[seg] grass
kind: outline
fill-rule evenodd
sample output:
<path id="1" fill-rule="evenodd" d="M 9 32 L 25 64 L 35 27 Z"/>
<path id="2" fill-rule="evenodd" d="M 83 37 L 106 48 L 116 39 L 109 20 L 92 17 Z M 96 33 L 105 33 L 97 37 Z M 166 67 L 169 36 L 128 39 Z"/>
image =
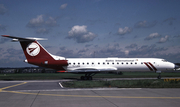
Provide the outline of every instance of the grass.
<path id="1" fill-rule="evenodd" d="M 79 74 L 63 73 L 17 73 L 15 74 L 0 74 L 0 80 L 48 80 L 65 79 L 80 79 L 80 75 L 81 76 L 85 74 Z M 102 74 L 104 73 L 97 74 L 94 76 L 92 77 L 95 78 L 148 78 L 153 77 L 151 78 L 156 78 L 158 74 L 157 74 L 153 72 L 123 72 L 123 74 L 122 75 L 112 74 Z M 166 73 L 162 73 L 161 76 L 164 77 L 180 77 L 180 73 L 172 72 L 167 73 L 166 71 Z"/>
<path id="2" fill-rule="evenodd" d="M 108 87 L 125 88 L 180 88 L 180 81 L 176 81 L 172 80 L 173 81 L 156 80 L 152 79 L 154 80 L 121 80 L 105 81 L 74 81 L 64 82 L 61 84 L 65 87 L 70 88 L 86 88 L 101 87 L 101 88 L 104 87 Z"/>

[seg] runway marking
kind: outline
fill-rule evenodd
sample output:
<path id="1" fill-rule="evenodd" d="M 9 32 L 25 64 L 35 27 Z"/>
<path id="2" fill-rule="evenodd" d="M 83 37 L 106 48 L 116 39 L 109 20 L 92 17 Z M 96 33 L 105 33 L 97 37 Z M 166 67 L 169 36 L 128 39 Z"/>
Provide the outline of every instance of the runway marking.
<path id="1" fill-rule="evenodd" d="M 79 97 L 94 98 L 120 98 L 133 99 L 133 98 L 138 99 L 180 99 L 180 97 L 145 97 L 131 96 L 98 96 L 84 95 L 69 95 L 55 94 L 45 94 L 39 93 L 38 95 L 48 96 L 52 96 L 67 97 Z M 23 92 L 13 91 L 9 91 L 3 90 L 3 92 L 6 92 L 20 94 L 37 95 L 37 93 Z"/>
<path id="2" fill-rule="evenodd" d="M 98 96 L 84 95 L 70 95 L 56 94 L 48 94 L 38 93 L 38 95 L 48 96 L 52 96 L 67 97 L 83 97 L 86 98 L 84 97 L 89 98 L 91 97 L 92 98 L 119 98 L 134 99 L 180 99 L 180 97 L 148 97 L 134 96 Z M 13 93 L 20 94 L 33 95 L 37 95 L 37 93 L 24 92 L 14 91 L 8 91 L 3 89 L 5 89 L 21 85 L 25 84 L 28 82 L 24 82 L 19 84 L 14 85 L 1 88 L 0 87 L 0 92 L 4 92 Z"/>
<path id="3" fill-rule="evenodd" d="M 60 82 L 59 83 L 60 87 L 63 88 L 64 88 Z"/>
<path id="4" fill-rule="evenodd" d="M 28 83 L 26 82 L 22 82 L 24 83 L 16 84 L 14 85 L 1 88 L 0 87 L 0 92 L 4 90 L 5 89 L 10 88 L 21 85 Z"/>

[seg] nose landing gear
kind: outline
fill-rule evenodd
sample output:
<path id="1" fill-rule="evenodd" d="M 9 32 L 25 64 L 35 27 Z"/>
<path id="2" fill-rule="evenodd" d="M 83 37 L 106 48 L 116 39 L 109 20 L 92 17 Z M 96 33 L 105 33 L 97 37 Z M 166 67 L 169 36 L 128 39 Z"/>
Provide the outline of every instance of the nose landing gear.
<path id="1" fill-rule="evenodd" d="M 157 79 L 161 79 L 161 71 L 156 71 L 156 73 L 158 73 Z"/>

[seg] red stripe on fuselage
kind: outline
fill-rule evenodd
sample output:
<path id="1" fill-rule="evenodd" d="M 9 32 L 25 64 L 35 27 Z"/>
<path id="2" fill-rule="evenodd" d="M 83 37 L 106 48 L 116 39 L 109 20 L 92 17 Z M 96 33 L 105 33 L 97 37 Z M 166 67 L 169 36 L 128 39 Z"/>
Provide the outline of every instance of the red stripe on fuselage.
<path id="1" fill-rule="evenodd" d="M 144 63 L 152 72 L 153 70 L 145 61 Z"/>
<path id="2" fill-rule="evenodd" d="M 154 65 L 149 62 L 148 62 L 151 67 L 156 71 L 157 71 L 156 67 L 154 67 Z"/>

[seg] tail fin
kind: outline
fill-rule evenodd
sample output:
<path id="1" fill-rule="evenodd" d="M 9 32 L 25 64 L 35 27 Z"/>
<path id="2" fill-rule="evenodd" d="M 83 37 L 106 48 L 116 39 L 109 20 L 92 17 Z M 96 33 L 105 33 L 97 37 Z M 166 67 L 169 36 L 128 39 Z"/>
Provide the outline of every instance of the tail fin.
<path id="1" fill-rule="evenodd" d="M 27 59 L 26 61 L 25 59 L 25 62 L 29 62 L 28 63 L 44 67 L 56 69 L 61 70 L 59 69 L 64 70 L 63 67 L 63 66 L 67 66 L 67 59 L 66 61 L 64 57 L 62 57 L 53 55 L 48 52 L 37 40 L 46 40 L 42 38 L 25 38 L 17 37 L 6 35 L 1 35 L 4 37 L 12 38 L 12 41 L 19 41 L 22 47 L 24 53 Z"/>

